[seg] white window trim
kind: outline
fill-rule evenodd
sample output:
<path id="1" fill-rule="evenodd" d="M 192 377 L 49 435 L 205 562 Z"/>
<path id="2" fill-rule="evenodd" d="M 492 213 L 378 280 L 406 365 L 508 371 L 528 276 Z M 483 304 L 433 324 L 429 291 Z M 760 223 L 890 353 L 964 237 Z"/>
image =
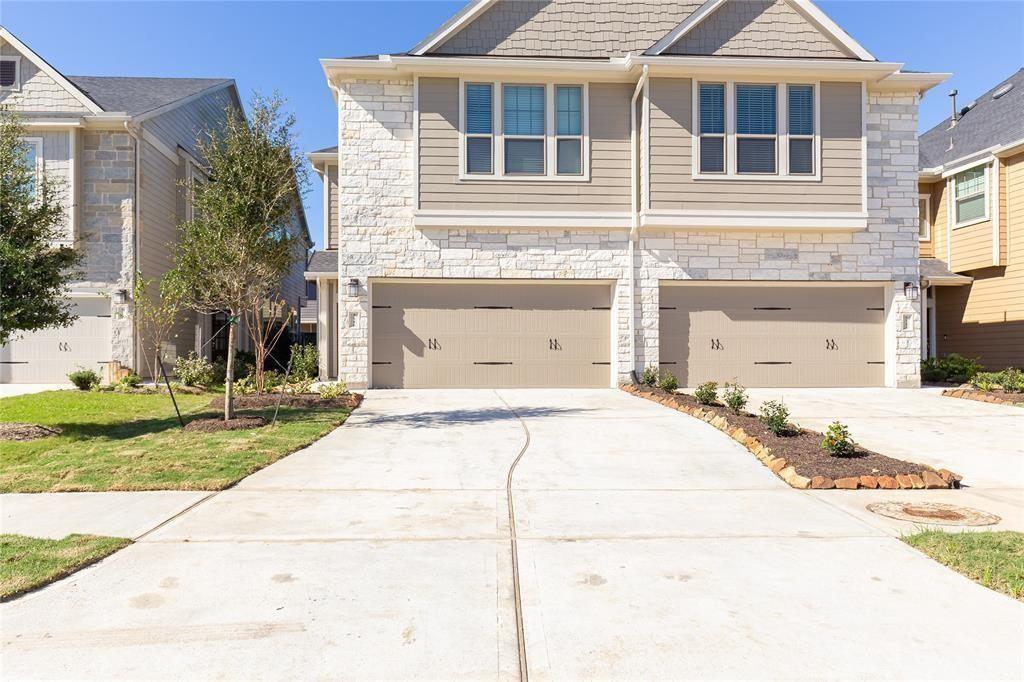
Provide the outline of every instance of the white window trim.
<path id="1" fill-rule="evenodd" d="M 588 182 L 590 178 L 589 83 L 573 80 L 557 80 L 538 82 L 534 79 L 507 79 L 496 81 L 468 78 L 459 78 L 459 182 L 490 182 L 496 180 L 514 182 Z M 517 174 L 506 174 L 504 170 L 504 141 L 506 137 L 503 130 L 503 87 L 507 85 L 539 85 L 545 87 L 545 173 L 533 175 Z M 465 88 L 466 84 L 490 84 L 492 88 L 492 174 L 468 173 L 466 169 L 466 137 L 478 137 L 465 133 Z M 556 136 L 555 86 L 577 86 L 582 88 L 582 132 L 581 155 L 582 173 L 557 175 L 557 138 L 573 138 L 578 136 Z M 518 136 L 508 136 L 508 139 L 537 139 L 538 136 Z"/>
<path id="2" fill-rule="evenodd" d="M 931 240 L 930 204 L 930 194 L 919 194 L 919 204 L 923 204 L 924 206 L 925 229 L 922 235 L 919 227 L 919 242 L 927 242 Z"/>
<path id="3" fill-rule="evenodd" d="M 980 164 L 959 170 L 951 176 L 951 189 L 953 229 L 958 229 L 990 221 L 990 205 L 991 201 L 989 185 L 990 181 L 990 166 L 986 163 L 983 169 L 983 191 L 962 197 L 957 195 L 957 175 L 977 168 Z M 980 195 L 984 196 L 984 215 L 980 217 L 961 222 L 955 221 L 958 214 L 958 201 L 965 199 L 973 198 Z"/>
<path id="4" fill-rule="evenodd" d="M 711 79 L 704 81 L 693 78 L 691 82 L 691 148 L 692 176 L 694 180 L 817 182 L 821 181 L 822 152 L 820 117 L 821 82 L 817 80 L 777 80 L 769 79 L 717 80 Z M 776 84 L 777 125 L 775 135 L 743 135 L 744 138 L 776 138 L 776 173 L 737 173 L 736 155 L 735 86 L 739 84 Z M 700 171 L 699 95 L 699 87 L 701 83 L 725 84 L 725 132 L 726 173 L 704 173 Z M 789 174 L 788 91 L 788 85 L 811 85 L 814 92 L 814 121 L 813 152 L 814 174 Z M 798 136 L 805 139 L 811 136 Z"/>
<path id="5" fill-rule="evenodd" d="M 186 167 L 185 172 L 186 186 L 185 209 L 185 220 L 190 221 L 194 219 L 195 215 L 192 188 L 193 184 L 198 183 L 204 184 L 208 182 L 208 178 L 206 175 L 191 158 L 186 156 L 185 161 Z"/>
<path id="6" fill-rule="evenodd" d="M 4 55 L 0 57 L 0 61 L 13 61 L 15 64 L 15 79 L 13 84 L 9 86 L 4 86 L 0 85 L 0 91 L 12 91 L 16 92 L 21 90 L 22 83 L 21 80 L 21 57 L 16 55 Z"/>
<path id="7" fill-rule="evenodd" d="M 45 168 L 45 164 L 43 154 L 43 137 L 27 136 L 21 138 L 22 142 L 27 146 L 32 146 L 35 150 L 35 190 L 38 191 Z"/>

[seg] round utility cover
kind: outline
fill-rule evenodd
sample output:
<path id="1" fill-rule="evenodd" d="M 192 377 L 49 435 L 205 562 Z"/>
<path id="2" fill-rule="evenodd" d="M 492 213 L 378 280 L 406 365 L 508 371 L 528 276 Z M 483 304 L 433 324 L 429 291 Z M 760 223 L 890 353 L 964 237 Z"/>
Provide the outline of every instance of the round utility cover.
<path id="1" fill-rule="evenodd" d="M 888 501 L 870 504 L 866 507 L 871 512 L 891 518 L 912 522 L 943 525 L 968 526 L 980 526 L 996 524 L 1002 519 L 998 516 L 976 509 L 949 504 L 929 502 L 902 502 Z"/>

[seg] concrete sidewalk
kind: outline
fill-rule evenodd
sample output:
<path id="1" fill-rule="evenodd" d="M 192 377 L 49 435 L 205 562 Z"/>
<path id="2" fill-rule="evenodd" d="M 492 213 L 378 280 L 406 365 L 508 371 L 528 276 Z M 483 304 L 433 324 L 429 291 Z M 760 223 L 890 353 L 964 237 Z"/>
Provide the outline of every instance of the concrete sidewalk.
<path id="1" fill-rule="evenodd" d="M 1019 679 L 1024 673 L 1019 647 L 1024 605 L 973 583 L 907 547 L 883 529 L 810 494 L 788 488 L 740 446 L 702 421 L 618 391 L 374 391 L 342 429 L 215 496 L 97 566 L 1 607 L 5 677 L 232 678 L 520 679 L 505 482 L 508 468 L 530 438 L 513 480 L 528 675 L 534 679 L 799 678 L 908 678 Z"/>

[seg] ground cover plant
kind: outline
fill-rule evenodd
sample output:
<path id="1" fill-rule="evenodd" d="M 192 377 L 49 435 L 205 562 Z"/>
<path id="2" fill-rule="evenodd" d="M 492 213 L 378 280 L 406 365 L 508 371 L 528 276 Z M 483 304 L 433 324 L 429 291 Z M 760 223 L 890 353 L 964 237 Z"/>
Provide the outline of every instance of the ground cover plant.
<path id="1" fill-rule="evenodd" d="M 937 530 L 926 530 L 901 538 L 907 543 L 939 562 L 989 588 L 1003 593 L 1017 600 L 1024 601 L 1024 533 L 1012 531 L 993 531 L 948 533 Z"/>
<path id="2" fill-rule="evenodd" d="M 101 559 L 130 544 L 129 539 L 87 535 L 71 535 L 59 540 L 4 534 L 0 538 L 0 601 L 5 601 L 64 577 Z"/>

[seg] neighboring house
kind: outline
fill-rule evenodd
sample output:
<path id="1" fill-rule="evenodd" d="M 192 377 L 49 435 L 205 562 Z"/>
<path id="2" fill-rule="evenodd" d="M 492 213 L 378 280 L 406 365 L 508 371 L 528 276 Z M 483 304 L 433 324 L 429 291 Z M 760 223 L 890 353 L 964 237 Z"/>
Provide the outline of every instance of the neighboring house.
<path id="1" fill-rule="evenodd" d="M 674 372 L 683 384 L 736 380 L 748 386 L 918 386 L 920 334 L 916 133 L 919 96 L 948 75 L 901 71 L 898 63 L 879 62 L 811 3 L 803 0 L 651 0 L 632 2 L 568 0 L 477 0 L 407 53 L 321 61 L 339 109 L 339 147 L 311 155 L 325 180 L 326 246 L 306 275 L 318 281 L 323 375 L 340 377 L 353 386 L 615 386 L 649 365 Z"/>
<path id="2" fill-rule="evenodd" d="M 242 110 L 233 79 L 65 76 L 0 26 L 0 105 L 12 106 L 21 115 L 28 130 L 27 143 L 39 173 L 58 178 L 65 185 L 68 214 L 62 241 L 83 251 L 82 276 L 72 284 L 69 294 L 78 317 L 71 327 L 50 329 L 22 335 L 0 349 L 0 382 L 61 382 L 77 366 L 101 371 L 110 360 L 144 374 L 151 359 L 133 312 L 133 293 L 138 273 L 157 280 L 171 267 L 169 244 L 178 239 L 178 224 L 192 214 L 181 180 L 206 181 L 196 142 L 202 132 L 222 125 L 231 109 Z M 207 355 L 217 351 L 219 340 L 210 338 L 224 322 L 217 315 L 183 314 L 163 354 L 168 363 L 192 350 Z M 301 259 L 286 281 L 282 292 L 290 302 L 304 294 Z M 304 214 L 297 212 L 296 230 L 308 244 Z M 243 328 L 241 347 L 249 343 Z M 226 332 L 220 345 L 226 350 Z"/>
<path id="3" fill-rule="evenodd" d="M 1024 69 L 1020 70 L 957 112 L 954 95 L 951 117 L 920 136 L 921 266 L 926 305 L 922 356 L 943 356 L 953 352 L 977 358 L 990 370 L 1024 366 Z"/>

